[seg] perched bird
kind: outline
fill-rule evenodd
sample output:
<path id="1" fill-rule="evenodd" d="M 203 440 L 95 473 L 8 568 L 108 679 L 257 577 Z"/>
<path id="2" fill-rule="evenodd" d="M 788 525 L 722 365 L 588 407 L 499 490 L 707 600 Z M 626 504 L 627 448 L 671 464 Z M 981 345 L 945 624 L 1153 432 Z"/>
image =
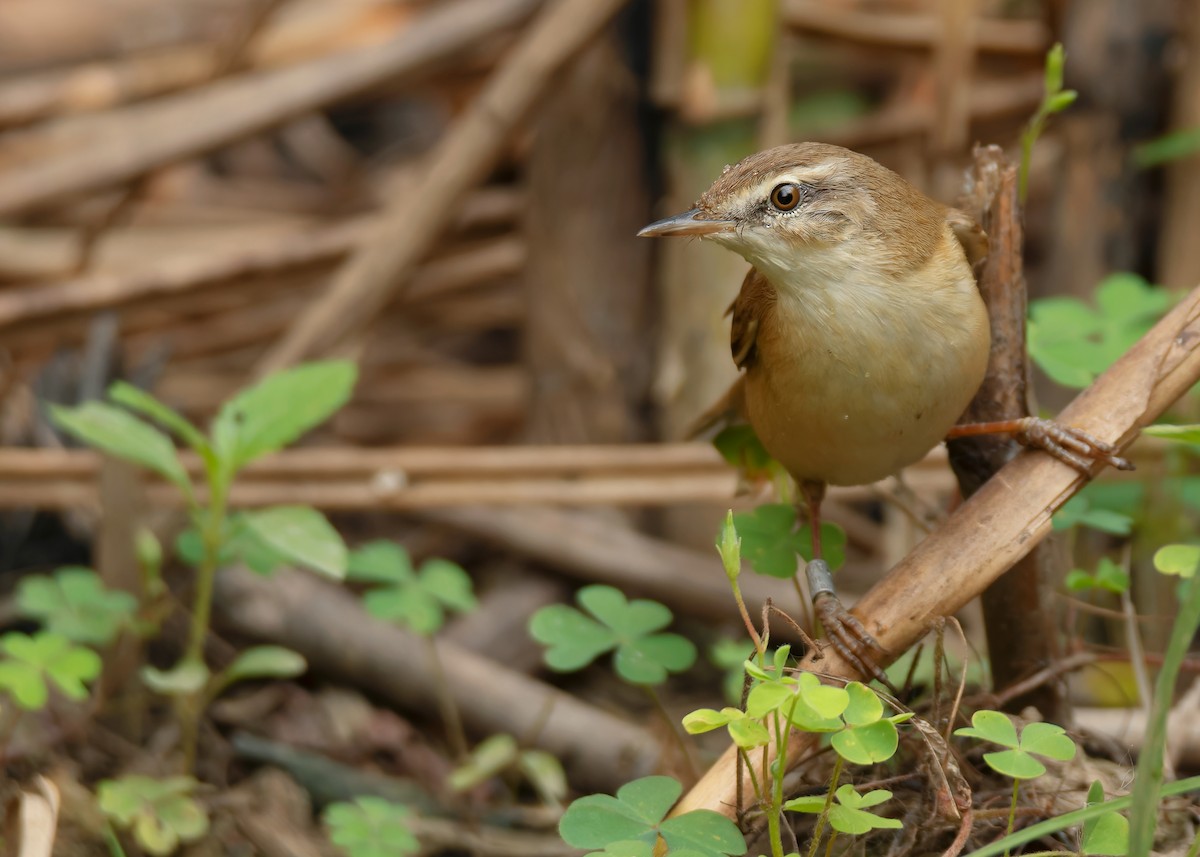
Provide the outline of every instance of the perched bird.
<path id="1" fill-rule="evenodd" d="M 819 509 L 826 485 L 859 485 L 882 479 L 919 460 L 950 433 L 984 378 L 990 350 L 988 319 L 973 270 L 986 255 L 987 237 L 968 215 L 936 202 L 869 157 L 831 144 L 797 143 L 766 150 L 727 168 L 691 210 L 646 226 L 639 236 L 699 236 L 711 239 L 744 257 L 752 265 L 730 310 L 732 358 L 743 373 L 728 394 L 709 412 L 710 419 L 732 410 L 748 421 L 766 449 L 795 479 L 807 503 L 819 558 Z M 875 642 L 836 599 L 825 563 L 809 563 L 809 580 L 818 614 L 833 644 L 856 664 L 878 674 L 870 652 Z M 1034 421 L 958 427 L 963 435 L 1002 430 L 1021 434 L 1086 469 L 1089 458 L 1112 457 L 1112 448 L 1085 434 Z"/>

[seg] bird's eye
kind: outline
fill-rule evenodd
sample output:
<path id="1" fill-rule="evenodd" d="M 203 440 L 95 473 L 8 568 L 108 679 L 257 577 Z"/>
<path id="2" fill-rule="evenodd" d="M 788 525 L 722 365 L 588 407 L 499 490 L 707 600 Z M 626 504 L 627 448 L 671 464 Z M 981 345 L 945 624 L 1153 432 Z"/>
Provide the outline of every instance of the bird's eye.
<path id="1" fill-rule="evenodd" d="M 771 192 L 769 199 L 773 207 L 782 212 L 792 211 L 798 206 L 803 194 L 800 186 L 790 182 L 777 185 Z"/>

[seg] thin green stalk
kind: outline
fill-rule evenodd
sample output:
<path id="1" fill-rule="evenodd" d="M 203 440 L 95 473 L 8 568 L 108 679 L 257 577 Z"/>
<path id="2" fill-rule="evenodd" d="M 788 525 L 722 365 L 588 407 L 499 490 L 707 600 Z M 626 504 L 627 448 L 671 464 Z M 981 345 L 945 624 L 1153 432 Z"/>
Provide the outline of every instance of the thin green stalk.
<path id="1" fill-rule="evenodd" d="M 815 857 L 819 842 L 822 835 L 839 781 L 843 763 L 842 758 L 839 754 L 836 758 L 831 782 L 823 809 L 817 820 L 807 857 Z"/>
<path id="2" fill-rule="evenodd" d="M 755 795 L 756 801 L 762 802 L 766 797 L 761 788 L 760 782 L 747 752 L 744 748 L 739 747 L 738 752 L 742 758 L 743 764 L 750 778 Z"/>
<path id="3" fill-rule="evenodd" d="M 767 810 L 769 839 L 773 857 L 784 857 L 781 827 L 783 796 L 782 791 L 782 770 L 780 776 L 772 777 L 770 801 Z M 790 731 L 790 721 L 782 721 L 779 712 L 775 710 L 772 714 L 772 723 L 775 735 L 776 758 L 780 760 L 786 758 L 786 744 Z M 764 767 L 764 777 L 768 773 Z M 767 754 L 764 747 L 764 760 Z"/>
<path id="4" fill-rule="evenodd" d="M 831 831 L 825 852 L 825 857 L 832 857 L 832 852 L 833 846 L 838 834 L 837 829 Z"/>
<path id="5" fill-rule="evenodd" d="M 121 844 L 111 824 L 106 821 L 104 827 L 104 838 L 111 857 L 127 857 L 126 853 Z"/>
<path id="6" fill-rule="evenodd" d="M 765 646 L 762 639 L 754 625 L 747 608 L 736 577 L 729 576 L 731 588 L 740 614 L 750 637 L 755 647 L 756 653 L 761 657 L 765 651 Z"/>
<path id="7" fill-rule="evenodd" d="M 676 744 L 681 752 L 686 763 L 693 782 L 700 780 L 700 772 L 698 764 L 694 757 L 685 735 L 681 729 L 678 721 L 671 716 L 653 686 L 649 685 L 641 685 L 670 730 Z"/>
<path id="8" fill-rule="evenodd" d="M 1020 779 L 1014 778 L 1006 832 L 1006 836 L 1011 835 L 1014 829 L 1018 798 Z M 1009 857 L 1009 851 L 1005 850 L 1004 857 Z"/>
<path id="9" fill-rule="evenodd" d="M 1129 857 L 1147 857 L 1152 847 L 1158 814 L 1158 804 L 1163 784 L 1166 726 L 1178 674 L 1200 622 L 1200 573 L 1196 573 L 1189 581 L 1171 634 L 1155 686 L 1153 715 L 1150 719 L 1137 766 L 1132 794 L 1133 810 L 1130 815 Z"/>
<path id="10" fill-rule="evenodd" d="M 454 752 L 456 761 L 463 762 L 469 754 L 465 732 L 458 709 L 450 692 L 449 685 L 434 639 L 430 636 L 425 636 L 427 655 L 434 681 L 435 693 L 449 742 Z"/>

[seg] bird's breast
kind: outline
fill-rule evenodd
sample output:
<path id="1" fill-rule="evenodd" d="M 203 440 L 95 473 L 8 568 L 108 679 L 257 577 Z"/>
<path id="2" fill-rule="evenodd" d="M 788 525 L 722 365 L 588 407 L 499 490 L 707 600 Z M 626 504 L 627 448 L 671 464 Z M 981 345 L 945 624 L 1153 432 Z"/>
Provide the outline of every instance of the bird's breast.
<path id="1" fill-rule="evenodd" d="M 813 479 L 841 485 L 863 484 L 887 477 L 924 456 L 953 427 L 983 380 L 990 344 L 986 312 L 973 280 L 960 278 L 944 288 L 858 285 L 853 288 L 811 296 L 780 293 L 758 336 L 759 357 L 746 374 L 746 414 L 767 449 L 798 479 Z"/>

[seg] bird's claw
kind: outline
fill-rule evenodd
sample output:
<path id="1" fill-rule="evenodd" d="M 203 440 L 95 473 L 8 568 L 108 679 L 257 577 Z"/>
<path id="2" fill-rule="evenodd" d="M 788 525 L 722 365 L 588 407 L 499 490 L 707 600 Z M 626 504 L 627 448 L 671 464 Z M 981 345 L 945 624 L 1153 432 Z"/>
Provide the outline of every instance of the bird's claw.
<path id="1" fill-rule="evenodd" d="M 806 571 L 813 603 L 817 617 L 825 631 L 826 637 L 835 650 L 863 676 L 876 679 L 894 692 L 893 686 L 877 663 L 888 654 L 867 631 L 860 621 L 845 609 L 833 589 L 832 578 L 828 565 L 822 560 L 817 559 L 808 563 Z"/>
<path id="2" fill-rule="evenodd" d="M 1115 446 L 1098 438 L 1083 430 L 1040 418 L 1030 417 L 1022 420 L 1022 426 L 1016 435 L 1017 441 L 1026 446 L 1042 450 L 1086 475 L 1090 475 L 1092 467 L 1096 462 L 1101 462 L 1120 470 L 1134 470 L 1134 464 L 1118 455 Z"/>

